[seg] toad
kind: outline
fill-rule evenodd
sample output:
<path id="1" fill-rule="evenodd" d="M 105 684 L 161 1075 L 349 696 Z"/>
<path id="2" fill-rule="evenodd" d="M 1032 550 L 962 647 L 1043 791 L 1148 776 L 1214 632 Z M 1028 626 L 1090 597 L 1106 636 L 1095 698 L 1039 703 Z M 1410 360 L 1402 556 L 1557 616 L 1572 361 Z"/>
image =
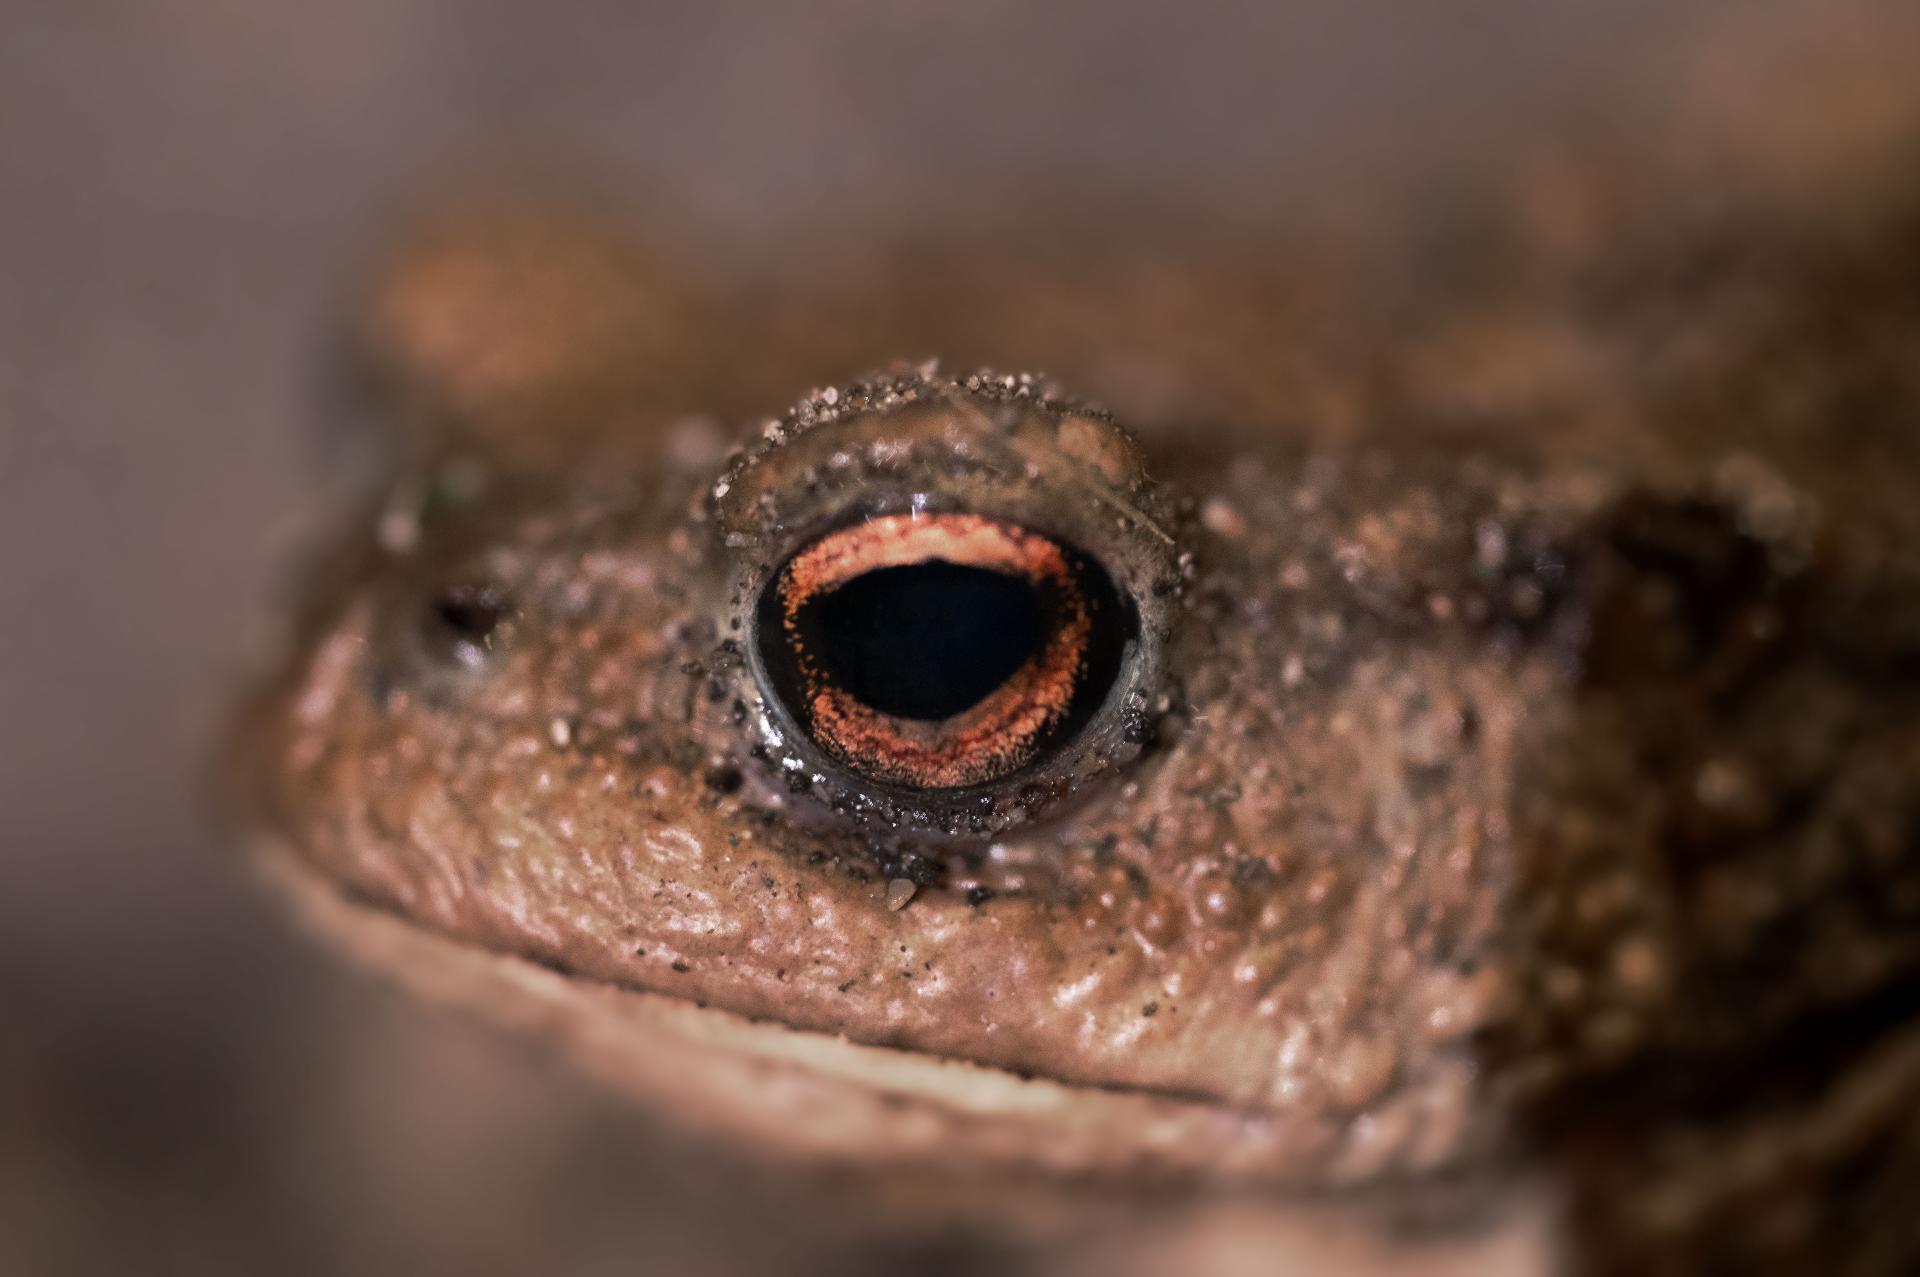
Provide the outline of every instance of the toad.
<path id="1" fill-rule="evenodd" d="M 1735 171 L 1732 199 L 1685 204 L 1670 173 L 1639 186 L 1544 170 L 1478 220 L 1372 247 L 918 246 L 832 258 L 786 277 L 704 286 L 595 210 L 488 196 L 424 224 L 369 290 L 362 370 L 392 428 L 392 476 L 313 570 L 279 668 L 250 698 L 231 756 L 258 860 L 332 941 L 415 988 L 543 1036 L 665 1114 L 775 1154 L 854 1165 L 1016 1216 L 1120 1200 L 1223 1211 L 1254 1245 L 1348 1271 L 1798 1271 L 1907 1272 L 1920 1256 L 1910 1208 L 1920 1166 L 1920 587 L 1913 450 L 1920 441 L 1920 185 L 1861 177 L 1842 220 Z"/>

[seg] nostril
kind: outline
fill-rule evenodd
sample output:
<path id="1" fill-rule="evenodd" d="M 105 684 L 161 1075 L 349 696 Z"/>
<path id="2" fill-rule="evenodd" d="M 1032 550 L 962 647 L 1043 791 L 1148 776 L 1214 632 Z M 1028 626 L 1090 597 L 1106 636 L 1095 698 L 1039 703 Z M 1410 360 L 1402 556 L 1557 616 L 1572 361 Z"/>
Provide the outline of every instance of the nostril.
<path id="1" fill-rule="evenodd" d="M 492 585 L 460 584 L 445 588 L 430 601 L 423 619 L 421 637 L 428 655 L 438 661 L 472 667 L 483 661 L 497 640 L 506 608 L 505 592 Z"/>

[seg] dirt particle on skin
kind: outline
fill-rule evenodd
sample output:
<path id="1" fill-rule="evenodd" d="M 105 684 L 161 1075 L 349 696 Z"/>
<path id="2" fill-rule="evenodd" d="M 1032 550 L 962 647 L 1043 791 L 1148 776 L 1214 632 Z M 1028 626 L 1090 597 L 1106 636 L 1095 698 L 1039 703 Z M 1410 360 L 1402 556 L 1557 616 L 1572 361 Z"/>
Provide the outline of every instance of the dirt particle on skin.
<path id="1" fill-rule="evenodd" d="M 671 964 L 671 968 L 674 972 L 684 974 L 689 972 L 691 968 L 687 962 L 676 960 Z"/>
<path id="2" fill-rule="evenodd" d="M 917 892 L 917 885 L 909 879 L 895 878 L 888 883 L 886 897 L 888 909 L 897 912 L 905 908 Z"/>
<path id="3" fill-rule="evenodd" d="M 1147 1017 L 1151 1017 L 1157 1014 L 1159 1007 L 1158 1002 L 1149 1002 L 1142 1007 L 1142 1014 Z"/>
<path id="4" fill-rule="evenodd" d="M 1358 1108 L 1377 1098 L 1385 1091 L 1398 1064 L 1398 1055 L 1393 1043 L 1385 1037 L 1355 1036 L 1336 1050 L 1328 1065 L 1327 1080 L 1337 1101 L 1350 1108 Z"/>

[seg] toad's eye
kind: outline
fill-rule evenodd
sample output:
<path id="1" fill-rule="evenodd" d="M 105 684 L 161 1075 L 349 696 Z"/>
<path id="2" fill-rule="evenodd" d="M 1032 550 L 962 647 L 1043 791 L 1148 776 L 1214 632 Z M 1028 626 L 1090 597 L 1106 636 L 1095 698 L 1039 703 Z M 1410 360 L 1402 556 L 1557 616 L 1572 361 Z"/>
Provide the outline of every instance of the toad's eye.
<path id="1" fill-rule="evenodd" d="M 789 789 L 810 792 L 839 809 L 947 832 L 989 832 L 1027 819 L 1081 783 L 1132 760 L 1149 737 L 1179 582 L 1179 556 L 1137 448 L 1108 418 L 1054 399 L 1030 379 L 979 377 L 959 383 L 916 369 L 823 393 L 778 423 L 714 485 L 713 515 L 729 567 L 720 668 L 733 669 L 756 755 L 769 761 Z"/>
<path id="2" fill-rule="evenodd" d="M 1053 743 L 1084 725 L 1112 689 L 1138 625 L 1108 575 L 1094 560 L 1041 533 L 969 513 L 883 515 L 823 535 L 788 559 L 762 594 L 756 630 L 772 689 L 814 741 L 849 768 L 883 782 L 922 789 L 951 789 L 991 782 L 1021 769 Z"/>

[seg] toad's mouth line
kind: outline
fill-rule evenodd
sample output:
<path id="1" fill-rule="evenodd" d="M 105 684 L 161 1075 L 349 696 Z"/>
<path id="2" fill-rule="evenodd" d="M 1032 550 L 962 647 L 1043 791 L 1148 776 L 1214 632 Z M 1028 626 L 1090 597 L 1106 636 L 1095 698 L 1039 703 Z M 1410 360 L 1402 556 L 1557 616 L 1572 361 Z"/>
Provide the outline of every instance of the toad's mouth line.
<path id="1" fill-rule="evenodd" d="M 274 842 L 259 850 L 258 857 L 271 883 L 293 887 L 304 916 L 310 892 L 331 895 L 341 912 L 384 919 L 410 933 L 453 948 L 542 971 L 574 985 L 647 999 L 728 1019 L 748 1030 L 767 1030 L 894 1057 L 970 1069 L 1023 1086 L 1039 1082 L 1069 1090 L 1138 1097 L 1203 1107 L 1258 1120 L 1268 1114 L 1258 1107 L 1232 1105 L 1202 1091 L 1112 1082 L 1044 1079 L 963 1056 L 916 1052 L 910 1048 L 859 1042 L 841 1035 L 803 1028 L 772 1017 L 748 1015 L 639 984 L 582 973 L 562 963 L 508 953 L 420 924 L 380 899 L 344 887 L 316 871 L 285 843 Z"/>
<path id="2" fill-rule="evenodd" d="M 570 973 L 545 963 L 440 934 L 373 900 L 354 896 L 315 869 L 281 836 L 258 837 L 253 861 L 273 889 L 291 901 L 298 918 L 359 963 L 432 1000 L 557 1041 L 598 1079 L 649 1101 L 687 1126 L 749 1138 L 756 1145 L 800 1158 L 864 1163 L 962 1160 L 1094 1181 L 1105 1179 L 1192 1181 L 1227 1179 L 1309 1192 L 1330 1187 L 1318 1169 L 1332 1135 L 1324 1118 L 1234 1106 L 1207 1096 L 1115 1084 L 1094 1085 L 1029 1076 L 958 1057 L 923 1054 L 746 1016 L 674 995 Z"/>
<path id="3" fill-rule="evenodd" d="M 1290 1142 L 1287 1118 L 1133 1092 L 1079 1088 L 953 1059 L 924 1057 L 702 1007 L 681 998 L 564 975 L 543 965 L 420 929 L 390 910 L 355 900 L 302 861 L 282 840 L 267 838 L 256 845 L 256 871 L 293 906 L 298 918 L 362 966 L 424 998 L 560 1044 L 596 1080 L 654 1104 L 676 1126 L 738 1139 L 775 1159 L 836 1167 L 886 1202 L 890 1193 L 920 1216 L 988 1226 L 1004 1237 L 1044 1240 L 1103 1222 L 1124 1221 L 1165 1242 L 1237 1229 L 1251 1251 L 1299 1260 L 1284 1267 L 1444 1277 L 1498 1273 L 1529 1277 L 1549 1271 L 1555 1215 L 1548 1196 L 1506 1174 L 1338 1184 L 1313 1174 L 1318 1161 Z"/>

